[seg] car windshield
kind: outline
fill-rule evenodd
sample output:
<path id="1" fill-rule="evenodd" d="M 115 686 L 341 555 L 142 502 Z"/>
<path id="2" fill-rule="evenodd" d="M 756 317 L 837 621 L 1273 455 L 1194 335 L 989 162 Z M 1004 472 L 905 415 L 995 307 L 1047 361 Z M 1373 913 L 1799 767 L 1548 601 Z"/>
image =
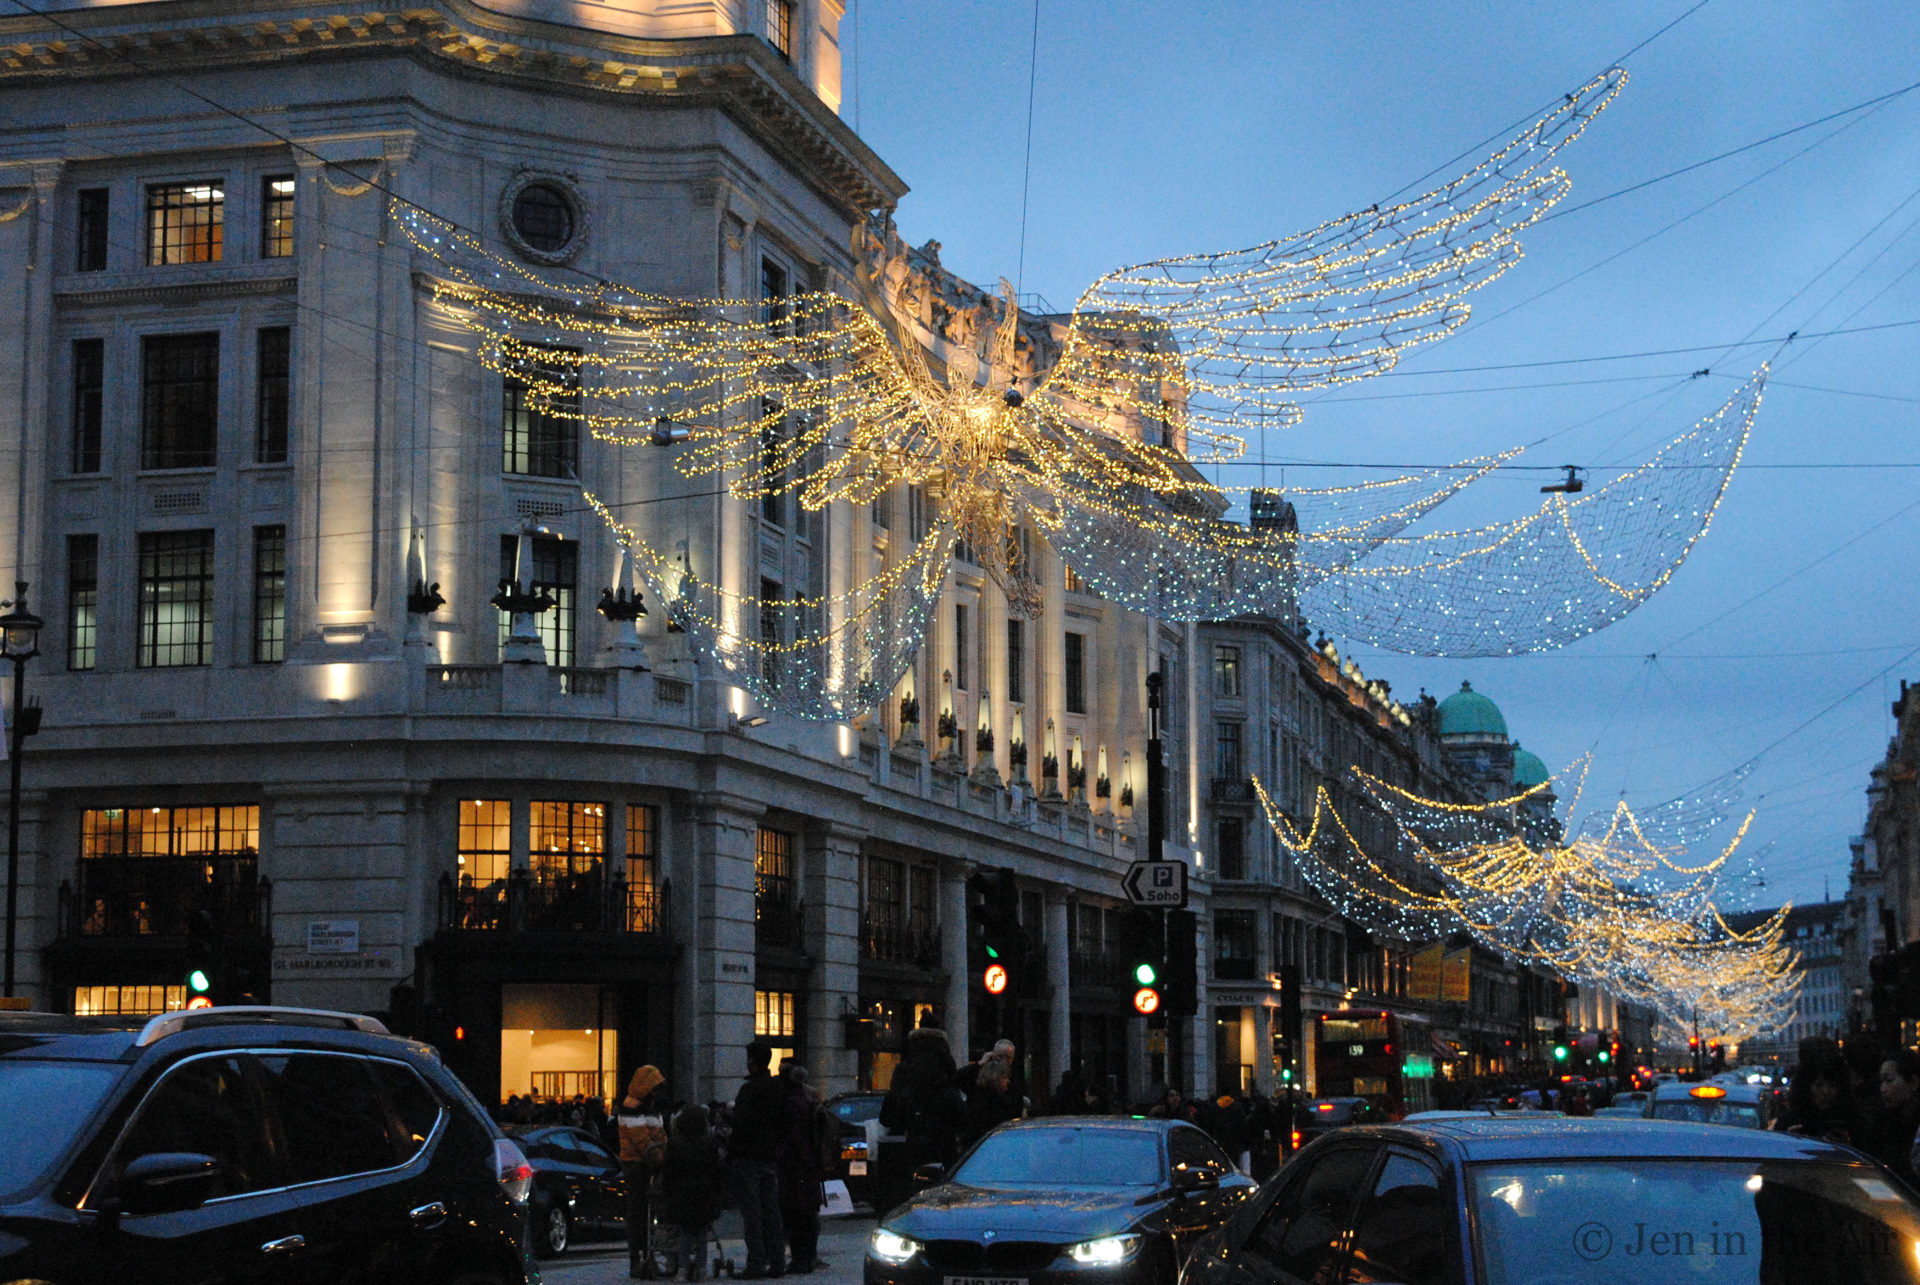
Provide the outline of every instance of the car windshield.
<path id="1" fill-rule="evenodd" d="M 30 1187 L 48 1166 L 62 1155 L 76 1134 L 93 1118 L 100 1104 L 124 1071 L 118 1064 L 0 1059 L 0 1200 L 12 1198 Z"/>
<path id="2" fill-rule="evenodd" d="M 1737 1103 L 1724 1099 L 1689 1099 L 1663 1100 L 1655 1103 L 1652 1113 L 1656 1119 L 1752 1128 L 1760 1128 L 1762 1123 L 1758 1105 L 1749 1103 Z"/>
<path id="3" fill-rule="evenodd" d="M 957 1182 L 986 1187 L 1022 1186 L 1118 1187 L 1163 1185 L 1163 1172 L 1158 1135 L 1147 1132 L 1094 1127 L 1015 1128 L 990 1135 L 980 1143 L 953 1176 Z"/>
<path id="4" fill-rule="evenodd" d="M 876 1096 L 863 1096 L 840 1100 L 831 1104 L 830 1109 L 840 1119 L 851 1124 L 862 1124 L 877 1117 L 884 1099 Z"/>
<path id="5" fill-rule="evenodd" d="M 1915 1245 L 1920 1236 L 1920 1208 L 1877 1171 L 1866 1166 L 1802 1161 L 1646 1160 L 1583 1160 L 1484 1163 L 1470 1167 L 1478 1251 L 1488 1285 L 1551 1281 L 1556 1285 L 1612 1285 L 1624 1279 L 1754 1285 L 1764 1282 L 1920 1282 Z"/>

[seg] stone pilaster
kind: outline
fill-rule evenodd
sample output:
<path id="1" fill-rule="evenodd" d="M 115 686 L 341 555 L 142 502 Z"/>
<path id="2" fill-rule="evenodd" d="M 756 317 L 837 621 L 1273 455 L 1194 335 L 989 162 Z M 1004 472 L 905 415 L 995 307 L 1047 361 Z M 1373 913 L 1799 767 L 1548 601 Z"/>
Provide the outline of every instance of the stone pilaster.
<path id="1" fill-rule="evenodd" d="M 956 858 L 941 862 L 939 917 L 942 937 L 941 946 L 948 976 L 943 1021 L 950 1045 L 957 1057 L 963 1056 L 970 1043 L 969 1001 L 970 995 L 966 881 L 972 869 L 969 864 Z"/>
<path id="2" fill-rule="evenodd" d="M 1064 889 L 1054 884 L 1046 892 L 1046 927 L 1045 938 L 1049 995 L 1049 1052 L 1047 1062 L 1055 1081 L 1072 1065 L 1071 1030 L 1070 950 L 1067 907 Z M 1032 1087 L 1035 1103 L 1042 1101 L 1053 1085 L 1037 1085 Z"/>
<path id="3" fill-rule="evenodd" d="M 682 1090 L 691 1101 L 732 1100 L 745 1069 L 744 1047 L 753 1040 L 755 951 L 755 843 L 764 806 L 752 800 L 722 794 L 699 795 L 694 802 L 692 868 L 675 880 L 676 896 L 676 939 L 686 943 L 675 1008 L 678 1037 L 674 1044 Z"/>
<path id="4" fill-rule="evenodd" d="M 805 1042 L 813 1085 L 824 1097 L 856 1088 L 858 1052 L 846 1047 L 844 1016 L 858 1012 L 860 911 L 859 871 L 861 834 L 829 821 L 808 829 L 801 873 L 801 896 L 805 909 L 804 931 L 807 950 L 815 962 L 808 981 Z"/>

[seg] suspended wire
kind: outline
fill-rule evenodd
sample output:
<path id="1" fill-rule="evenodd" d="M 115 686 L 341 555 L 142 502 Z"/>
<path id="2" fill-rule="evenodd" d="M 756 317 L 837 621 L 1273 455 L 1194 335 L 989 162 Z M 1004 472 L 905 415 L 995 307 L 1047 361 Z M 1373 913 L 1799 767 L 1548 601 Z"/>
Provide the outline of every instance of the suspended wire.
<path id="1" fill-rule="evenodd" d="M 1562 207 L 1543 216 L 1537 223 L 1546 223 L 1611 201 L 1618 198 L 1715 164 L 1837 119 L 1889 103 L 1920 88 L 1920 80 L 1905 87 L 1874 97 L 1803 123 L 1776 132 L 1765 137 L 1571 206 Z"/>
<path id="2" fill-rule="evenodd" d="M 1024 260 L 1026 245 L 1035 100 L 1035 90 L 1037 82 L 1037 46 L 1040 12 L 1040 0 L 1034 0 L 1029 75 L 1029 94 L 1027 113 L 1018 260 L 1015 288 L 1016 302 L 1024 285 Z"/>
<path id="3" fill-rule="evenodd" d="M 1550 110 L 1561 100 L 1557 97 L 1518 117 L 1515 121 L 1440 163 L 1387 196 L 1380 204 L 1389 204 L 1401 195 L 1466 158 L 1478 154 L 1490 144 L 1511 136 L 1512 132 Z M 1712 0 L 1698 0 L 1695 4 L 1617 57 L 1602 65 L 1598 72 L 1620 66 L 1708 4 Z"/>

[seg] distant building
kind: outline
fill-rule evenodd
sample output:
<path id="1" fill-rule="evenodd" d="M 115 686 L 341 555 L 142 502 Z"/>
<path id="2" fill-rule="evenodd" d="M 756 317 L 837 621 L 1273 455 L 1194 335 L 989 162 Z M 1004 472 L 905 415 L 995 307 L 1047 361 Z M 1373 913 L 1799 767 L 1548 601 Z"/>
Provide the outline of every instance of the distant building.
<path id="1" fill-rule="evenodd" d="M 1891 708 L 1896 727 L 1883 760 L 1872 769 L 1867 794 L 1867 815 L 1861 834 L 1853 840 L 1848 895 L 1846 968 L 1851 1009 L 1860 1025 L 1871 1027 L 1883 1042 L 1920 1043 L 1920 698 L 1905 679 Z"/>
<path id="2" fill-rule="evenodd" d="M 1847 1033 L 1849 998 L 1844 955 L 1844 932 L 1849 904 L 1844 901 L 1827 901 L 1791 907 L 1786 917 L 1783 942 L 1796 953 L 1800 987 L 1791 1018 L 1784 1027 L 1739 1044 L 1740 1061 L 1777 1059 L 1789 1063 L 1795 1060 L 1800 1040 L 1815 1037 L 1837 1038 Z M 1737 932 L 1748 932 L 1779 912 L 1777 908 L 1742 912 L 1726 916 L 1727 926 Z"/>

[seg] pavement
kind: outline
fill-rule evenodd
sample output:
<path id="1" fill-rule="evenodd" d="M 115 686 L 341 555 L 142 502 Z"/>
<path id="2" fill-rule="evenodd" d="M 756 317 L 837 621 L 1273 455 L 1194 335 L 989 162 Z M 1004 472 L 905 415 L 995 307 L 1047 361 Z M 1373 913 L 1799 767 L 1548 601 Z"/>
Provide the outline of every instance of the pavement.
<path id="1" fill-rule="evenodd" d="M 803 1275 L 784 1278 L 793 1285 L 860 1285 L 863 1258 L 876 1219 L 870 1213 L 860 1212 L 823 1221 L 818 1254 L 829 1265 L 824 1269 Z M 536 1260 L 545 1285 L 622 1285 L 629 1280 L 624 1241 L 591 1241 L 572 1247 L 557 1258 Z M 745 1251 L 737 1212 L 728 1211 L 716 1226 L 725 1254 L 733 1259 L 736 1269 L 744 1269 Z M 728 1285 L 728 1278 L 720 1276 L 717 1285 Z"/>

